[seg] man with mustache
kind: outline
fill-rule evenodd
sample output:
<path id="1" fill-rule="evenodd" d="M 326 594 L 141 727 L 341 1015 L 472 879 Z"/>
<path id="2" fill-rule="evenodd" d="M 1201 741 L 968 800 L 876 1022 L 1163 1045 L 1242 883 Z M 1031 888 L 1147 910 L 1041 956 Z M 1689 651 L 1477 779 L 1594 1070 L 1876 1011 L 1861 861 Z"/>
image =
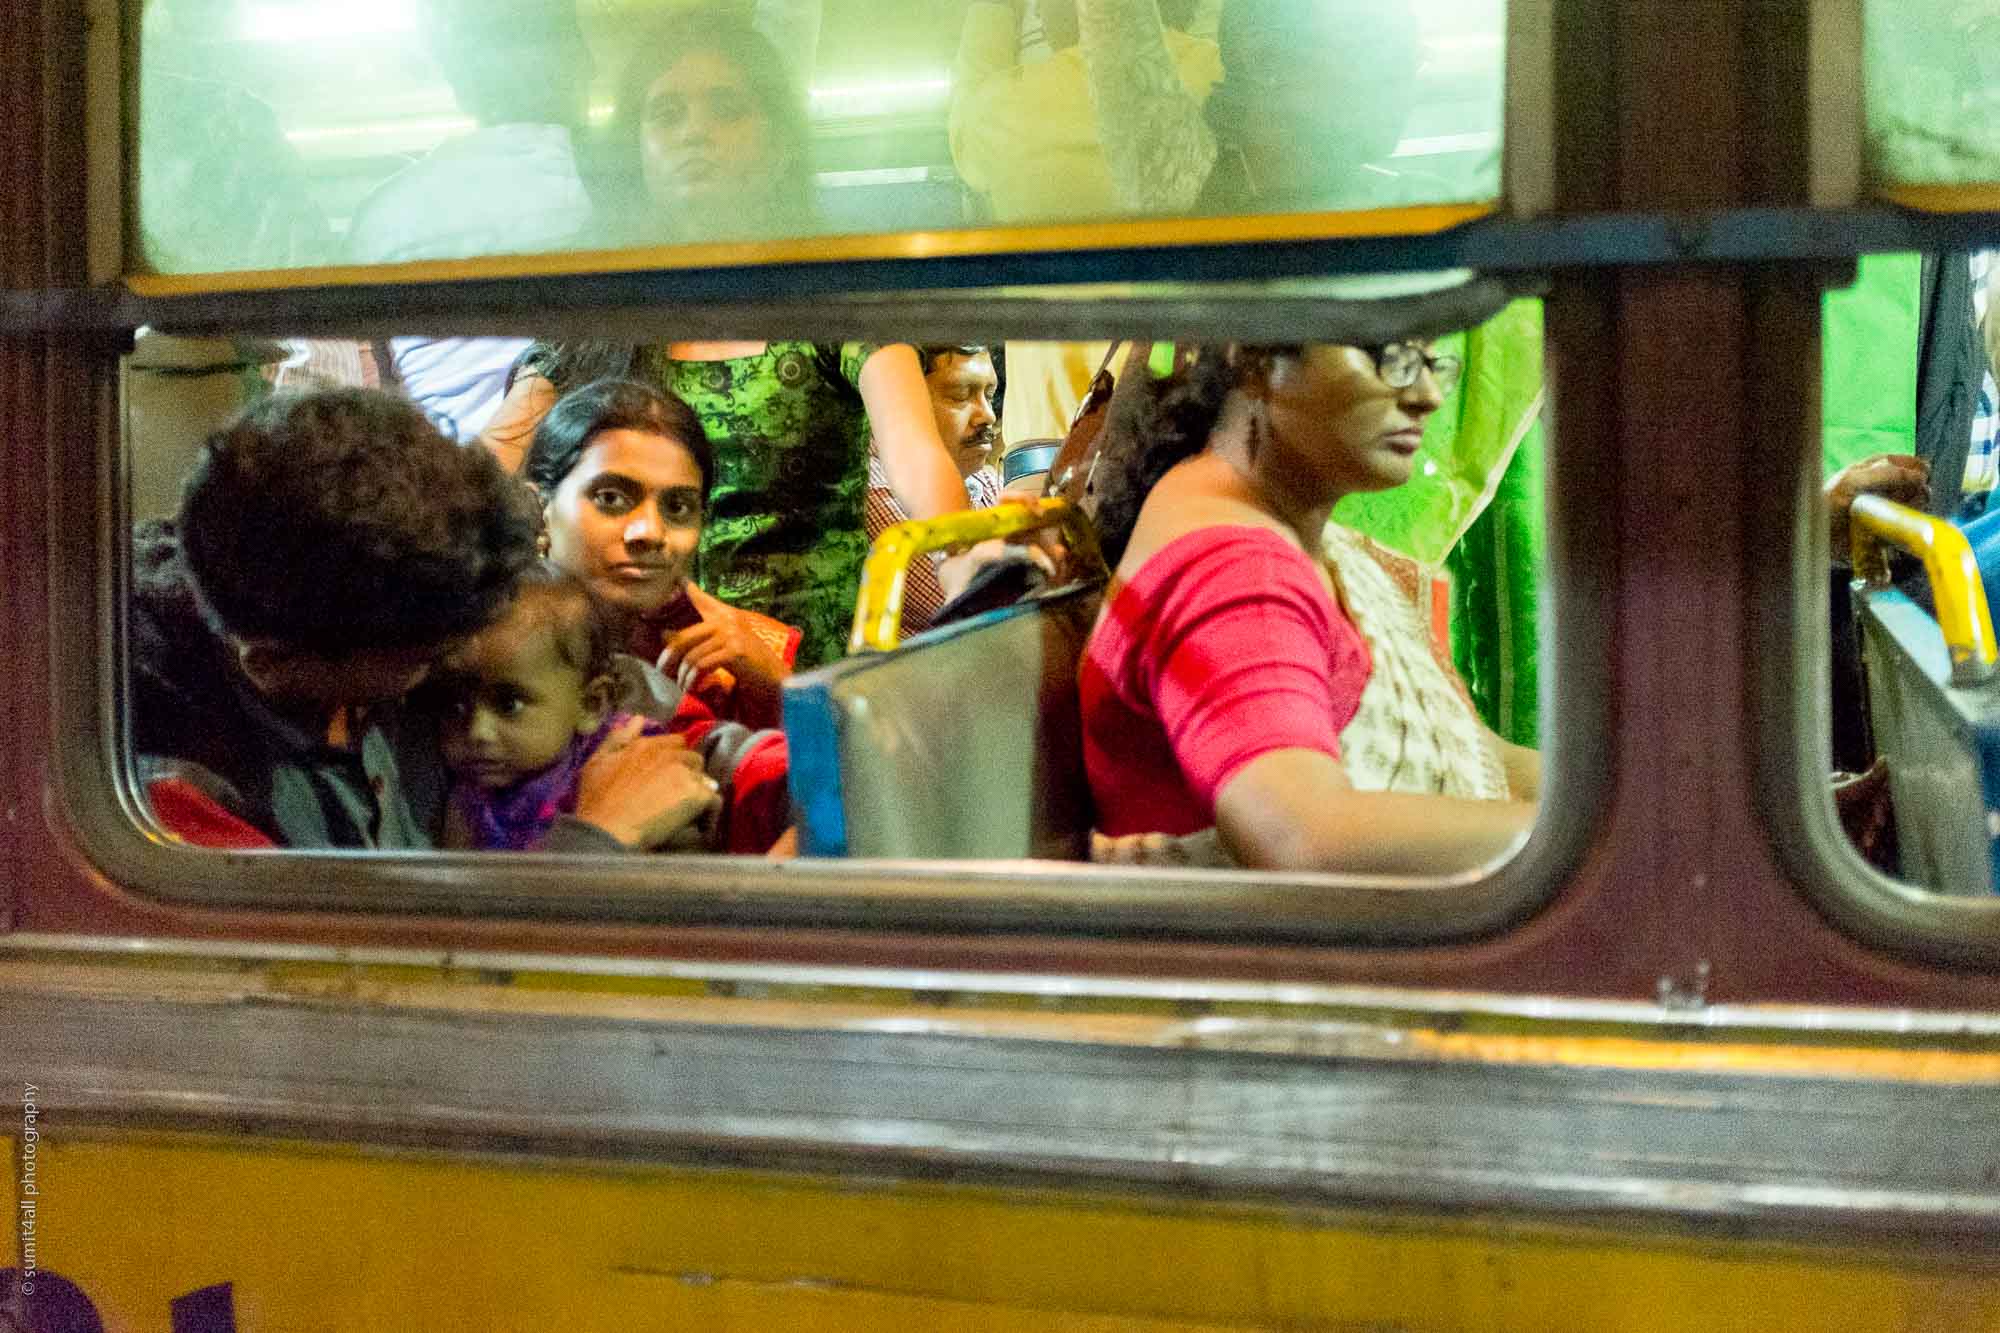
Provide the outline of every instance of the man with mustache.
<path id="1" fill-rule="evenodd" d="M 999 382 L 990 349 L 981 345 L 933 345 L 919 348 L 919 357 L 931 398 L 939 435 L 963 476 L 971 508 L 988 508 L 999 502 L 1001 481 L 991 463 L 1000 439 L 995 402 Z M 927 628 L 946 601 L 931 561 L 921 560 L 911 566 L 905 588 L 903 625 L 905 633 L 915 633 Z M 865 507 L 866 530 L 871 545 L 884 529 L 911 517 L 897 501 L 878 458 L 870 456 L 870 488 Z"/>

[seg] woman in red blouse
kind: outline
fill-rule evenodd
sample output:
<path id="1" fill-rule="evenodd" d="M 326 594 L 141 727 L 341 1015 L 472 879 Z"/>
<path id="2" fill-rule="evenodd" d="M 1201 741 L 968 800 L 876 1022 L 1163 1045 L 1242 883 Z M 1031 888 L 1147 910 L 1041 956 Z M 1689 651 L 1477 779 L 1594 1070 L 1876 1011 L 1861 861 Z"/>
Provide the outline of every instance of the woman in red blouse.
<path id="1" fill-rule="evenodd" d="M 1117 572 L 1080 671 L 1086 761 L 1103 833 L 1187 835 L 1212 827 L 1234 863 L 1267 869 L 1436 874 L 1490 863 L 1517 843 L 1531 824 L 1540 775 L 1536 752 L 1505 744 L 1478 720 L 1457 678 L 1434 649 L 1393 557 L 1327 519 L 1344 495 L 1393 487 L 1408 481 L 1426 423 L 1460 368 L 1413 341 L 1379 347 L 1213 348 L 1176 376 L 1156 383 L 1140 412 L 1112 428 L 1132 436 L 1125 469 L 1101 481 L 1100 529 Z"/>

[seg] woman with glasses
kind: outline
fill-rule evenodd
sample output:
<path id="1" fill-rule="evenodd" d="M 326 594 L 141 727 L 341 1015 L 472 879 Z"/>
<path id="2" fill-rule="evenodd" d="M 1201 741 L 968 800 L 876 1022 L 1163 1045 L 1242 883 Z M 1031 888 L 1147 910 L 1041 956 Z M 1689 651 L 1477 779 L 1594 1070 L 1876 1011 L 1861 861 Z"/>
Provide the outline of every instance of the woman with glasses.
<path id="1" fill-rule="evenodd" d="M 1249 868 L 1433 874 L 1476 867 L 1500 856 L 1527 831 L 1540 784 L 1538 755 L 1504 743 L 1482 724 L 1414 602 L 1415 570 L 1327 518 L 1341 497 L 1406 483 L 1427 421 L 1462 368 L 1413 341 L 1373 348 L 1313 346 L 1207 348 L 1109 429 L 1130 438 L 1108 455 L 1126 462 L 1101 484 L 1100 531 L 1117 573 L 1079 670 L 1085 756 L 1102 832 L 1117 846 L 1148 834 L 1181 838 L 1211 829 L 1228 860 Z"/>

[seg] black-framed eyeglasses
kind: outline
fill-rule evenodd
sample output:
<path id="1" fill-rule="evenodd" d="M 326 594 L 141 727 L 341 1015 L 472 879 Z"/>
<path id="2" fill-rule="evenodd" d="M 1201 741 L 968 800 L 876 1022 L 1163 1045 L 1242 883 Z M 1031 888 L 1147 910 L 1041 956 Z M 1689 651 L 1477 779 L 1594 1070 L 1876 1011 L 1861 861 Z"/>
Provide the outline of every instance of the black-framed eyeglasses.
<path id="1" fill-rule="evenodd" d="M 1463 370 L 1463 360 L 1454 356 L 1434 356 L 1416 343 L 1395 342 L 1367 349 L 1376 361 L 1379 376 L 1390 388 L 1405 389 L 1414 385 L 1423 369 L 1429 368 L 1440 394 L 1448 394 L 1457 385 Z"/>

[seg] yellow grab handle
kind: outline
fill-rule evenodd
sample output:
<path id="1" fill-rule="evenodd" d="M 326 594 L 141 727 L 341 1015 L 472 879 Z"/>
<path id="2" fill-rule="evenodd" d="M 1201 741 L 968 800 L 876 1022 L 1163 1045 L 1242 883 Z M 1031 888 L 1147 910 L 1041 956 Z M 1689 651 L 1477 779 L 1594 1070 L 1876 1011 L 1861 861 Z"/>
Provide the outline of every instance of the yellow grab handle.
<path id="1" fill-rule="evenodd" d="M 1872 494 L 1855 499 L 1850 518 L 1853 566 L 1857 578 L 1880 587 L 1891 582 L 1885 544 L 1893 544 L 1921 558 L 1932 590 L 1936 618 L 1944 636 L 1952 665 L 1952 685 L 1961 687 L 1977 685 L 1993 679 L 2000 656 L 1978 566 L 1964 534 L 1947 522 Z"/>
<path id="2" fill-rule="evenodd" d="M 1105 568 L 1093 527 L 1080 510 L 1064 499 L 1043 498 L 1003 503 L 990 508 L 956 512 L 925 520 L 910 520 L 889 527 L 878 536 L 864 566 L 848 651 L 891 651 L 899 645 L 907 571 L 914 560 L 935 551 L 957 549 L 991 540 L 1049 528 L 1061 528 L 1072 566 L 1079 564 L 1100 575 Z"/>

